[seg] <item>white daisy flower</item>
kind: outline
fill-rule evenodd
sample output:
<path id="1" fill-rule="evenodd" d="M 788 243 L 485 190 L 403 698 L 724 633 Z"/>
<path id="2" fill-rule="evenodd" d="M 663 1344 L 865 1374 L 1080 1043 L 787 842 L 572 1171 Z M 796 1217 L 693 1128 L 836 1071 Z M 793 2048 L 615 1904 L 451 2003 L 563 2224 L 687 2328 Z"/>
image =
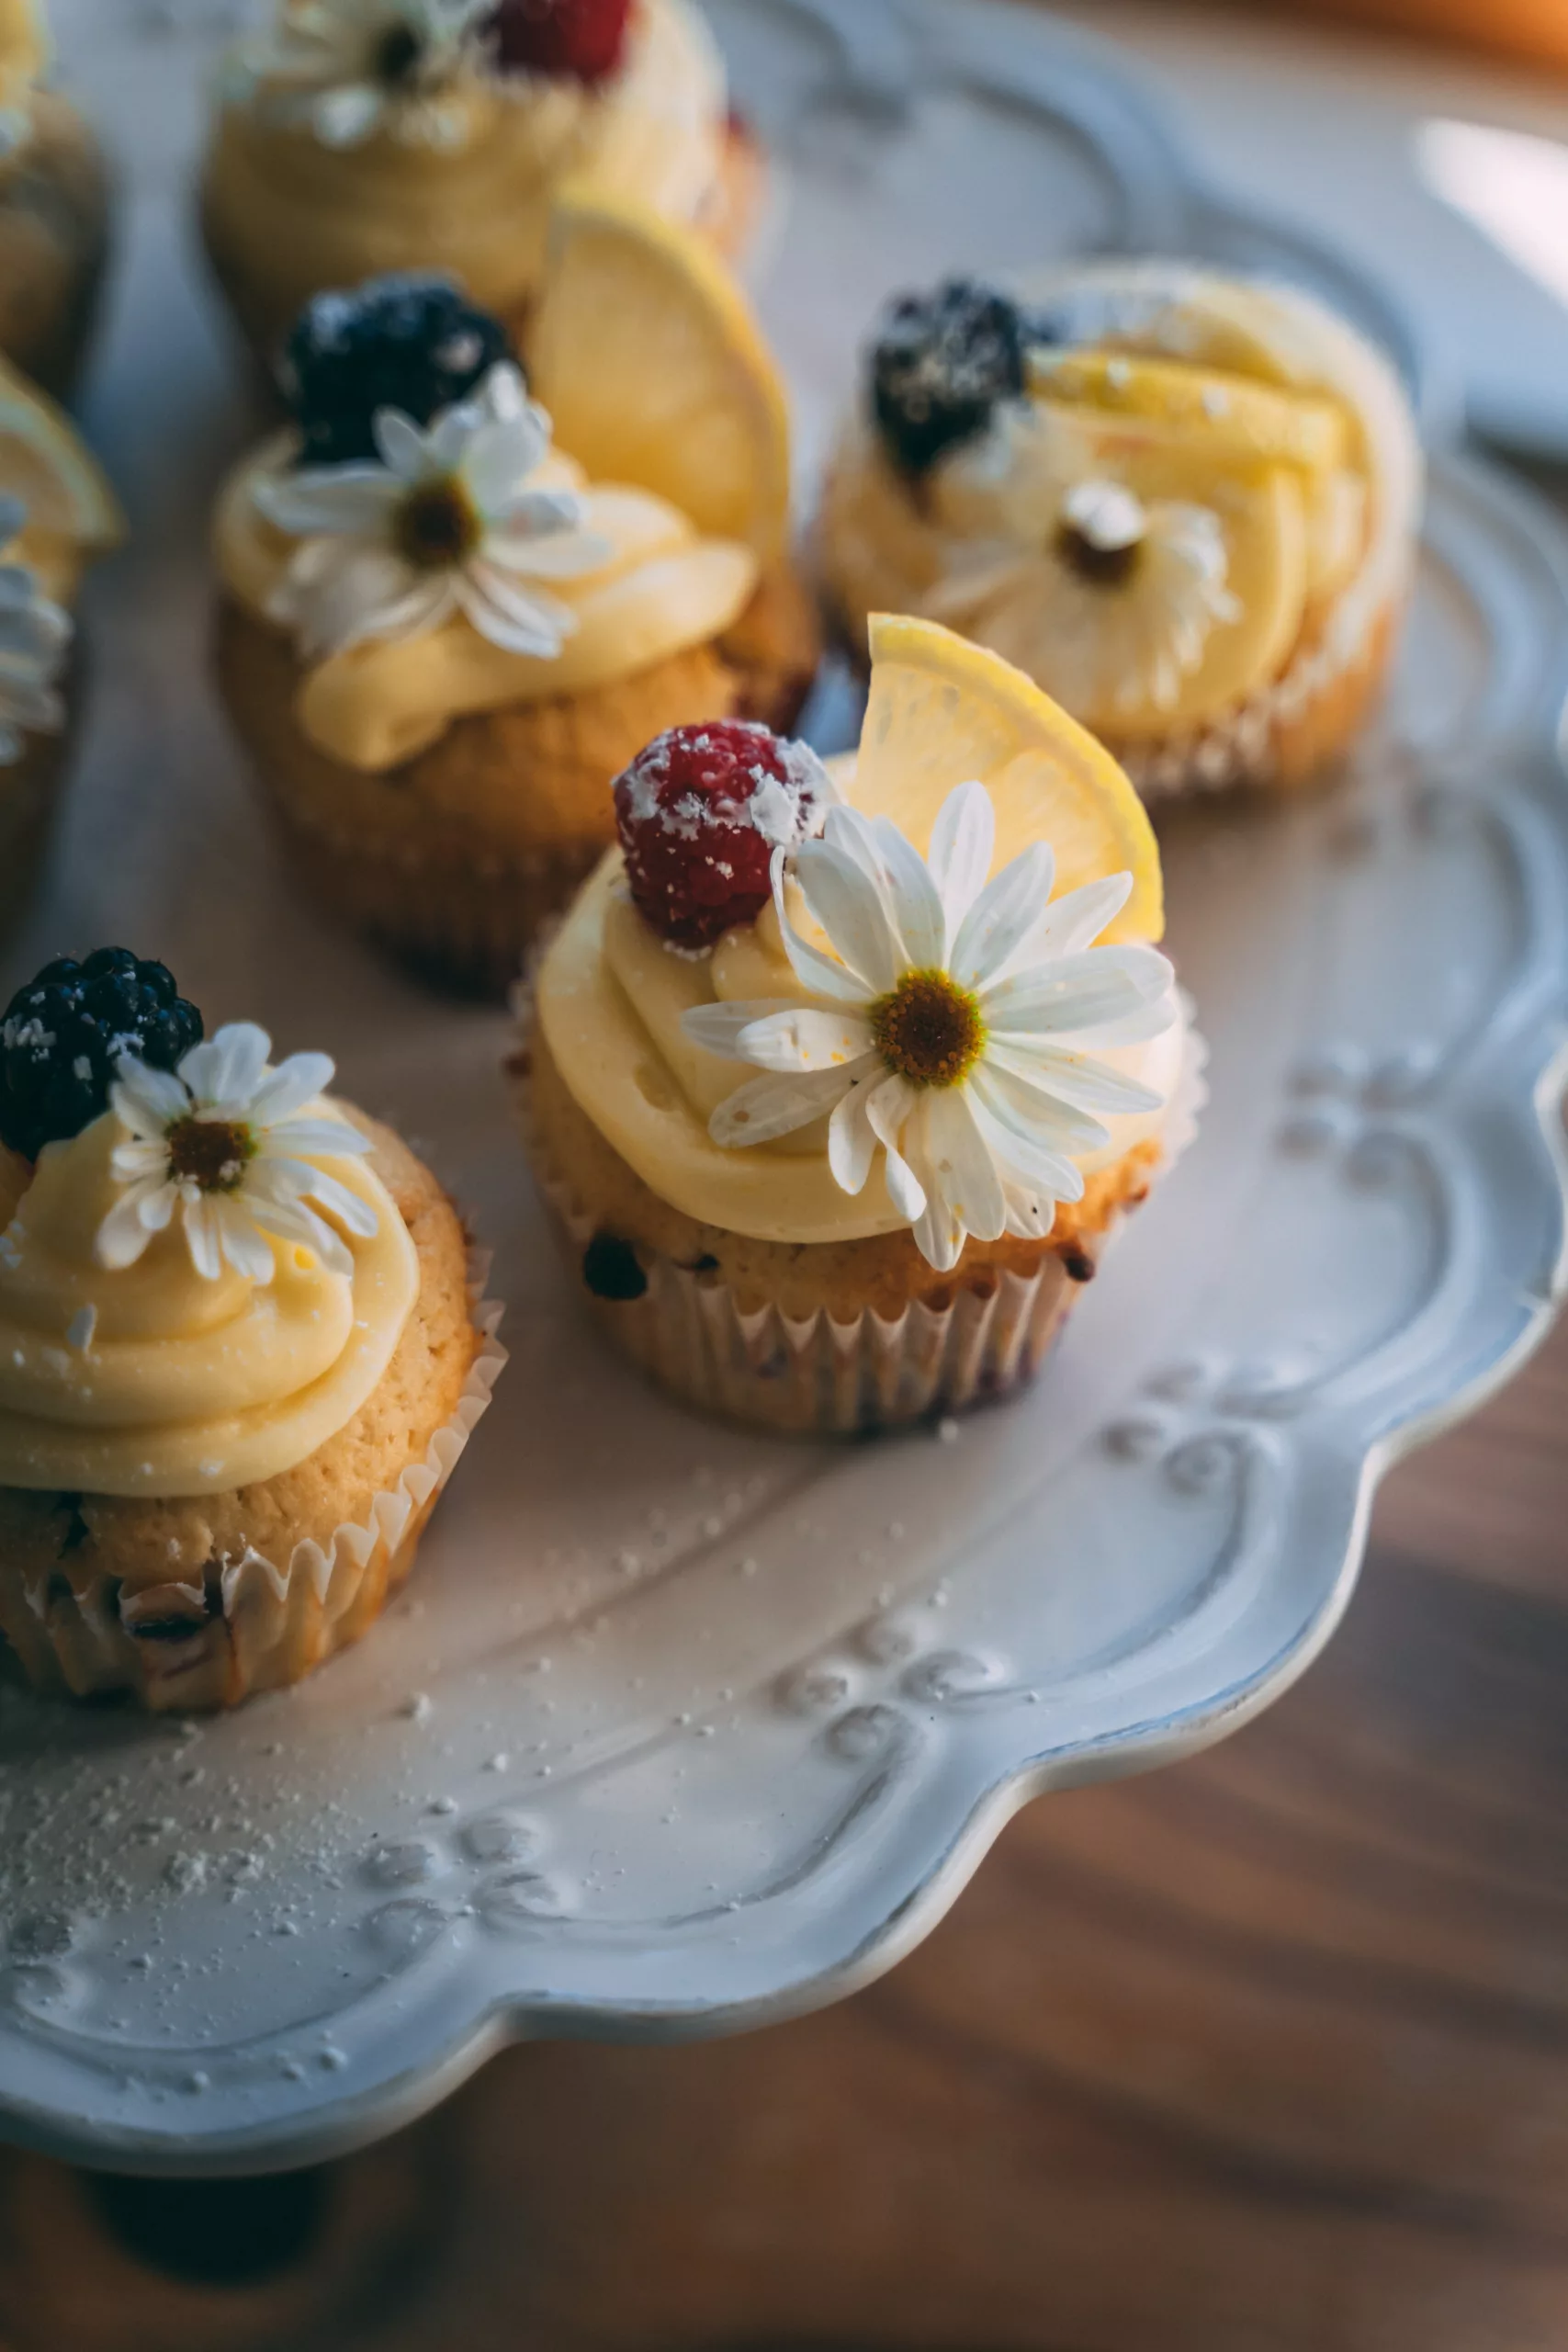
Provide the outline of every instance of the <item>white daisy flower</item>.
<path id="1" fill-rule="evenodd" d="M 1070 709 L 1100 712 L 1174 707 L 1184 679 L 1199 666 L 1214 626 L 1237 619 L 1241 608 L 1227 585 L 1228 554 L 1223 519 L 1209 507 L 1177 500 L 1144 501 L 1108 469 L 1111 463 L 1074 431 L 1021 403 L 1001 414 L 983 445 L 954 461 L 943 494 L 981 526 L 971 544 L 955 549 L 949 574 L 928 597 L 925 610 L 1025 669 Z"/>
<path id="2" fill-rule="evenodd" d="M 112 1272 L 136 1264 L 153 1237 L 180 1216 L 190 1258 L 199 1275 L 215 1281 L 227 1264 L 258 1284 L 271 1282 L 276 1267 L 269 1237 L 304 1244 L 333 1272 L 352 1273 L 354 1259 L 334 1225 L 362 1238 L 375 1235 L 378 1220 L 367 1204 L 308 1155 L 338 1158 L 365 1154 L 371 1146 L 361 1131 L 334 1117 L 299 1115 L 333 1080 L 334 1063 L 323 1054 L 299 1053 L 276 1069 L 269 1066 L 270 1038 L 254 1023 L 232 1023 L 187 1052 L 173 1073 L 150 1067 L 130 1053 L 120 1057 L 109 1104 L 128 1134 L 112 1150 L 111 1173 L 122 1191 L 96 1236 L 96 1259 Z"/>
<path id="3" fill-rule="evenodd" d="M 491 369 L 472 397 L 445 410 L 424 429 L 393 408 L 380 410 L 373 425 L 379 461 L 307 469 L 261 481 L 254 493 L 261 513 L 300 543 L 269 606 L 275 617 L 294 628 L 308 658 L 323 658 L 370 638 L 407 639 L 430 632 L 459 610 L 486 639 L 509 651 L 553 660 L 578 622 L 570 608 L 533 582 L 577 577 L 600 568 L 613 552 L 606 539 L 582 527 L 585 503 L 577 492 L 543 487 L 533 479 L 549 453 L 551 427 L 547 412 L 528 400 L 519 370 L 504 362 Z"/>
<path id="4" fill-rule="evenodd" d="M 494 0 L 282 0 L 272 34 L 241 56 L 235 95 L 259 100 L 277 119 L 307 125 L 324 147 L 355 148 L 382 130 L 405 143 L 452 146 L 461 142 L 468 120 L 457 85 L 479 61 L 478 29 Z"/>
<path id="5" fill-rule="evenodd" d="M 1109 1132 L 1094 1114 L 1153 1111 L 1164 1098 L 1084 1051 L 1157 1036 L 1175 1020 L 1172 967 L 1150 946 L 1092 944 L 1124 903 L 1133 884 L 1127 873 L 1088 884 L 1050 903 L 1055 857 L 1045 843 L 1032 844 L 987 882 L 996 822 L 986 787 L 967 782 L 948 796 L 924 860 L 890 820 L 829 808 L 823 835 L 773 859 L 774 899 L 784 945 L 803 998 L 699 1006 L 682 1017 L 693 1042 L 767 1072 L 726 1099 L 709 1120 L 713 1140 L 730 1148 L 767 1143 L 827 1116 L 826 1154 L 840 1188 L 859 1194 L 882 1148 L 887 1193 L 930 1264 L 943 1272 L 954 1267 L 967 1239 L 1047 1234 L 1058 1202 L 1080 1199 L 1085 1184 L 1073 1158 L 1104 1146 Z M 803 937 L 789 916 L 785 882 L 793 880 L 829 953 Z"/>
<path id="6" fill-rule="evenodd" d="M 0 560 L 0 764 L 14 764 L 25 752 L 24 730 L 56 733 L 64 723 L 64 706 L 57 686 L 74 629 L 71 615 L 41 593 L 35 574 L 26 564 Z M 14 541 L 26 520 L 26 508 L 20 500 L 0 492 L 0 559 Z"/>

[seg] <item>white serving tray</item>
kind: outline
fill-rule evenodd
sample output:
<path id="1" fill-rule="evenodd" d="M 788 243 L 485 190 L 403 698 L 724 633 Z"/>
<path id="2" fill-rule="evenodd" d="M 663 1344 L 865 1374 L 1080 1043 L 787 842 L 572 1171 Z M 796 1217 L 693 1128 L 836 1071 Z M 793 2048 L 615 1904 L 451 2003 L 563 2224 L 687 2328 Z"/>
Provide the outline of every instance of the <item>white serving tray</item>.
<path id="1" fill-rule="evenodd" d="M 1563 1255 L 1563 1178 L 1553 1116 L 1568 1026 L 1568 807 L 1556 736 L 1568 678 L 1568 552 L 1551 518 L 1486 473 L 1441 458 L 1410 648 L 1387 723 L 1339 791 L 1287 808 L 1201 806 L 1166 823 L 1172 945 L 1213 1043 L 1212 1102 L 1198 1145 L 1127 1232 L 1034 1395 L 943 1433 L 830 1450 L 711 1429 L 648 1393 L 598 1345 L 546 1245 L 497 1075 L 505 1023 L 420 994 L 298 905 L 276 871 L 204 678 L 204 516 L 218 469 L 251 428 L 182 227 L 203 26 L 154 37 L 98 25 L 78 74 L 128 128 L 128 266 L 87 418 L 128 492 L 138 537 L 95 594 L 97 694 L 55 892 L 11 955 L 6 987 L 52 948 L 120 939 L 167 956 L 212 1019 L 252 1013 L 287 1047 L 332 1046 L 347 1091 L 421 1140 L 494 1243 L 514 1360 L 434 1526 L 412 1589 L 369 1642 L 303 1687 L 196 1728 L 0 1694 L 0 2129 L 73 2159 L 150 2169 L 243 2169 L 319 2158 L 409 2120 L 511 2037 L 567 2032 L 670 2037 L 756 2025 L 851 1991 L 925 1934 L 1026 1796 L 1176 1758 L 1240 1725 L 1303 1670 L 1346 1605 L 1379 1472 L 1498 1382 L 1546 1326 Z M 1388 308 L 1348 269 L 1227 217 L 1185 182 L 1157 131 L 1086 48 L 1013 11 L 842 0 L 853 50 L 835 42 L 826 0 L 724 0 L 739 87 L 792 166 L 764 305 L 797 384 L 807 452 L 851 379 L 855 342 L 881 294 L 965 261 L 999 267 L 1123 236 L 1305 270 L 1404 350 Z"/>

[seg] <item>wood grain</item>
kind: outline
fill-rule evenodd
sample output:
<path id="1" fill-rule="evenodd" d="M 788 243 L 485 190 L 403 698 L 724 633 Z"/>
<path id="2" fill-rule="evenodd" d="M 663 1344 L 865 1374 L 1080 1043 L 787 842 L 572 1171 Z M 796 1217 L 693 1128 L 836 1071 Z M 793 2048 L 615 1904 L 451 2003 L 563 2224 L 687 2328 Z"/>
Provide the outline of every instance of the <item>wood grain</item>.
<path id="1" fill-rule="evenodd" d="M 275 2224 L 265 2184 L 204 2196 L 170 2185 L 155 2232 L 57 2165 L 0 2158 L 0 2344 L 21 2352 L 196 2352 L 211 2346 L 423 2352 L 691 2346 L 1027 2347 L 1027 2352 L 1562 2352 L 1568 2317 L 1568 1329 L 1482 1415 L 1395 1472 L 1381 1498 L 1363 1581 L 1336 1642 L 1294 1693 L 1234 1741 L 1173 1771 L 1041 1802 L 1016 1820 L 942 1928 L 891 1977 L 840 2008 L 736 2042 L 660 2050 L 563 2045 L 513 2051 L 416 2131 L 320 2177 L 316 2226 L 294 2250 L 285 2226 L 269 2275 L 220 2287 L 168 2276 Z M 163 2270 L 126 2248 L 153 2243 Z"/>

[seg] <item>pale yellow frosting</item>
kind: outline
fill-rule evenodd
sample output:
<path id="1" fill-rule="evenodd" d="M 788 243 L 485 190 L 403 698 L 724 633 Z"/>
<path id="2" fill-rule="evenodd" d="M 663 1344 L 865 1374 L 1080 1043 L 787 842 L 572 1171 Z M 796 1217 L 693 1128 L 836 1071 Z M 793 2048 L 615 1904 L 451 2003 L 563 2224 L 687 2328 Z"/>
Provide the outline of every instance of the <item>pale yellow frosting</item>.
<path id="1" fill-rule="evenodd" d="M 690 1042 L 681 1029 L 681 1014 L 699 1003 L 798 997 L 801 989 L 783 950 L 773 910 L 728 934 L 708 957 L 671 952 L 630 905 L 618 851 L 607 855 L 569 914 L 544 960 L 536 989 L 536 1015 L 552 1059 L 581 1110 L 650 1189 L 693 1219 L 756 1238 L 794 1243 L 841 1242 L 897 1231 L 908 1225 L 886 1194 L 880 1151 L 863 1193 L 848 1194 L 836 1183 L 825 1155 L 823 1121 L 771 1143 L 736 1151 L 713 1142 L 706 1124 L 713 1109 L 755 1073 Z M 1184 1052 L 1185 1019 L 1180 1016 L 1163 1035 L 1132 1047 L 1097 1049 L 1095 1057 L 1169 1098 L 1175 1091 Z M 1109 1142 L 1077 1160 L 1086 1175 L 1161 1132 L 1165 1113 L 1108 1118 Z"/>
<path id="2" fill-rule="evenodd" d="M 263 1286 L 226 1267 L 215 1281 L 195 1271 L 178 1217 L 131 1267 L 108 1272 L 95 1261 L 95 1237 L 117 1193 L 109 1157 L 125 1132 L 110 1111 L 73 1140 L 47 1145 L 0 1245 L 0 1486 L 130 1497 L 181 1498 L 250 1486 L 299 1465 L 347 1424 L 380 1383 L 417 1297 L 420 1277 L 416 1249 L 389 1193 L 360 1158 L 310 1157 L 376 1212 L 375 1236 L 344 1235 L 353 1259 L 353 1275 L 334 1273 L 299 1244 L 273 1240 L 274 1279 Z M 341 1108 L 321 1102 L 311 1114 L 342 1116 Z"/>
<path id="3" fill-rule="evenodd" d="M 512 312 L 541 277 L 551 195 L 566 178 L 581 175 L 682 222 L 697 220 L 717 187 L 726 131 L 727 93 L 722 62 L 702 17 L 687 0 L 639 0 L 618 72 L 594 88 L 567 77 L 513 77 L 501 86 L 472 80 L 460 94 L 463 134 L 452 147 L 401 139 L 384 129 L 350 149 L 325 146 L 310 129 L 281 123 L 268 85 L 247 86 L 221 110 L 208 166 L 208 202 L 221 219 L 224 242 L 287 315 L 312 290 L 348 286 L 385 270 L 434 268 L 453 272 L 481 308 Z"/>
<path id="4" fill-rule="evenodd" d="M 302 729 L 322 751 L 353 768 L 380 772 L 435 742 L 457 717 L 601 687 L 718 636 L 737 620 L 751 599 L 760 575 L 757 555 L 739 542 L 705 538 L 672 504 L 651 492 L 626 486 L 587 484 L 576 463 L 555 450 L 530 480 L 530 487 L 581 490 L 584 499 L 583 526 L 609 543 L 610 558 L 593 572 L 550 583 L 550 594 L 571 609 L 577 625 L 554 659 L 520 654 L 494 645 L 459 614 L 421 639 L 361 643 L 309 668 L 299 689 L 296 711 Z M 265 620 L 297 543 L 266 521 L 254 503 L 257 482 L 286 470 L 294 443 L 286 434 L 275 437 L 233 473 L 220 496 L 215 525 L 215 558 L 225 587 L 243 607 Z"/>

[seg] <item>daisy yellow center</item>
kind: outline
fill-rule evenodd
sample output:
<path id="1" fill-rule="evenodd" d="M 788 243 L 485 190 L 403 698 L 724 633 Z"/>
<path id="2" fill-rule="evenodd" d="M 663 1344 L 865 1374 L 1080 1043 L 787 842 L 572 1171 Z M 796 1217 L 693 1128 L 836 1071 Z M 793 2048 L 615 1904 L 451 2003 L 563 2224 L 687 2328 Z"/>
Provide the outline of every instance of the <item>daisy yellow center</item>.
<path id="1" fill-rule="evenodd" d="M 462 481 L 453 475 L 414 484 L 399 504 L 393 516 L 393 537 L 399 553 L 418 570 L 441 570 L 458 565 L 477 550 L 484 535 L 481 519 Z"/>
<path id="2" fill-rule="evenodd" d="M 192 1114 L 175 1121 L 164 1133 L 171 1177 L 177 1182 L 194 1182 L 202 1193 L 231 1193 L 240 1187 L 248 1162 L 256 1155 L 257 1144 L 250 1128 L 243 1124 L 203 1119 Z"/>
<path id="3" fill-rule="evenodd" d="M 946 1087 L 960 1083 L 969 1073 L 984 1050 L 985 1030 L 977 1000 L 942 969 L 908 970 L 889 992 L 871 1006 L 869 1017 L 875 1046 L 889 1069 L 918 1087 Z"/>
<path id="4" fill-rule="evenodd" d="M 376 79 L 389 88 L 395 89 L 405 86 L 416 78 L 423 57 L 424 44 L 418 31 L 411 23 L 397 23 L 388 27 L 377 39 L 372 71 Z"/>
<path id="5" fill-rule="evenodd" d="M 1138 541 L 1109 546 L 1100 544 L 1074 522 L 1065 518 L 1058 526 L 1055 543 L 1057 557 L 1078 579 L 1094 587 L 1119 588 L 1126 584 L 1138 567 L 1143 548 Z"/>

